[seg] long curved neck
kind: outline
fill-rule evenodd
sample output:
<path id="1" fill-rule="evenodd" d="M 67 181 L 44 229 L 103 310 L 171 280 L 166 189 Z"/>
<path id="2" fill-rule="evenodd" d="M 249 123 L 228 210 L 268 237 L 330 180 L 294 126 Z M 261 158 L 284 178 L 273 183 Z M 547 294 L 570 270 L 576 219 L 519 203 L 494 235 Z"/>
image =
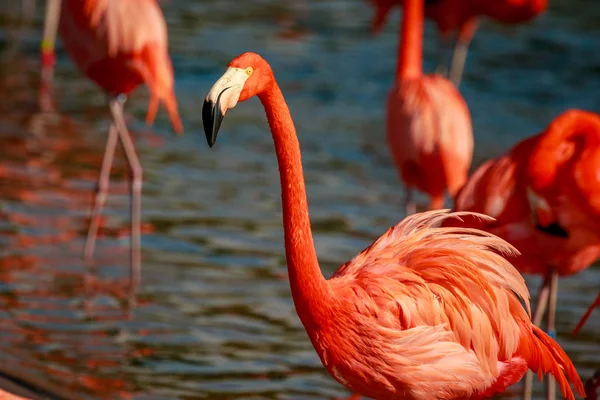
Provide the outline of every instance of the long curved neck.
<path id="1" fill-rule="evenodd" d="M 304 325 L 318 323 L 320 317 L 327 308 L 327 299 L 329 295 L 329 287 L 320 270 L 312 236 L 301 157 L 300 148 L 295 129 L 289 110 L 282 93 L 275 80 L 259 97 L 265 109 L 275 146 L 279 166 L 282 197 L 283 219 L 286 255 L 290 284 L 294 301 L 298 314 Z"/>
<path id="2" fill-rule="evenodd" d="M 416 78 L 422 76 L 422 53 L 424 0 L 404 0 L 404 7 L 401 25 L 400 32 L 396 78 L 398 82 L 405 79 Z"/>
<path id="3" fill-rule="evenodd" d="M 569 110 L 555 119 L 541 136 L 528 162 L 528 173 L 532 180 L 532 185 L 535 190 L 540 190 L 552 184 L 561 166 L 570 160 L 577 159 L 580 165 L 597 165 L 598 152 L 596 150 L 600 145 L 600 116 L 594 113 L 580 110 Z M 578 176 L 577 183 L 582 183 L 586 190 L 598 189 L 596 173 L 596 168 L 578 168 Z M 564 145 L 569 143 L 573 146 L 572 154 L 568 157 L 564 155 Z"/>

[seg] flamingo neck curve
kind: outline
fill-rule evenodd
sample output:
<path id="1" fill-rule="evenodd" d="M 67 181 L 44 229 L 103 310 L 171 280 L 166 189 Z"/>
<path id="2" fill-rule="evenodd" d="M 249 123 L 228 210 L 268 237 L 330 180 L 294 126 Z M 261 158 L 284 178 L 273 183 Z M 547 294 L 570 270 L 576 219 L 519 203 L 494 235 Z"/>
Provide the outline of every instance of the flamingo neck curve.
<path id="1" fill-rule="evenodd" d="M 282 197 L 283 221 L 286 257 L 291 290 L 296 310 L 305 328 L 314 328 L 322 323 L 326 323 L 326 312 L 330 295 L 329 286 L 320 269 L 314 245 L 309 215 L 300 148 L 293 121 L 288 107 L 281 91 L 274 78 L 271 84 L 258 96 L 264 107 L 275 146 L 279 168 Z"/>

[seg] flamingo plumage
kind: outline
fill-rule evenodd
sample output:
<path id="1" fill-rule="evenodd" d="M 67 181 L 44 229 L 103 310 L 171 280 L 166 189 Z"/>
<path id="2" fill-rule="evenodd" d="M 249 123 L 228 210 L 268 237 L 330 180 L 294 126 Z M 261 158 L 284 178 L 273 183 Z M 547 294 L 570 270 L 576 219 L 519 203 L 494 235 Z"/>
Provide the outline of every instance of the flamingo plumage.
<path id="1" fill-rule="evenodd" d="M 456 198 L 454 210 L 478 212 L 492 216 L 496 221 L 490 222 L 466 218 L 467 226 L 485 230 L 501 237 L 515 246 L 523 254 L 514 261 L 515 266 L 523 273 L 543 275 L 544 280 L 538 296 L 534 319 L 536 326 L 541 323 L 547 306 L 548 312 L 547 330 L 554 334 L 558 277 L 572 275 L 587 267 L 600 256 L 600 236 L 598 229 L 600 222 L 600 181 L 595 173 L 600 169 L 600 116 L 594 113 L 573 109 L 558 116 L 543 132 L 523 140 L 505 155 L 495 160 L 489 160 L 477 169 Z M 529 394 L 531 382 L 529 377 L 525 390 Z"/>
<path id="2" fill-rule="evenodd" d="M 388 95 L 387 102 L 386 122 L 387 138 L 393 160 L 406 187 L 406 198 L 405 205 L 407 214 L 415 213 L 416 209 L 412 195 L 413 189 L 416 188 L 428 194 L 432 198 L 428 209 L 437 209 L 443 207 L 445 190 L 453 197 L 466 181 L 472 158 L 474 144 L 470 114 L 466 103 L 457 89 L 449 80 L 437 74 L 423 75 L 422 65 L 423 0 L 406 0 L 399 42 L 399 56 L 394 84 Z"/>
<path id="3" fill-rule="evenodd" d="M 517 24 L 529 21 L 538 16 L 546 10 L 548 0 L 497 0 L 493 1 L 485 0 L 425 0 L 425 16 L 436 23 L 440 36 L 441 48 L 446 49 L 454 40 L 455 44 L 448 72 L 449 79 L 458 87 L 460 83 L 469 46 L 479 26 L 480 17 L 488 17 L 498 22 L 506 24 Z M 388 15 L 392 8 L 397 5 L 402 5 L 404 0 L 370 0 L 375 9 L 371 27 L 373 33 L 378 33 L 385 23 Z M 446 51 L 439 51 L 440 56 Z"/>
<path id="4" fill-rule="evenodd" d="M 165 106 L 175 131 L 180 134 L 183 130 L 178 112 L 175 94 L 172 64 L 168 54 L 167 29 L 163 14 L 156 0 L 130 0 L 122 2 L 106 0 L 62 0 L 59 30 L 66 50 L 82 72 L 104 90 L 110 97 L 109 103 L 112 119 L 98 185 L 98 189 L 93 208 L 84 253 L 87 260 L 92 256 L 101 212 L 107 197 L 111 166 L 118 138 L 123 145 L 132 173 L 132 205 L 131 210 L 132 232 L 131 265 L 134 288 L 140 281 L 140 236 L 142 169 L 123 116 L 123 107 L 126 96 L 144 82 L 149 88 L 151 97 L 146 120 L 148 124 L 152 124 L 160 102 Z"/>
<path id="5" fill-rule="evenodd" d="M 214 145 L 225 113 L 239 102 L 257 96 L 264 107 L 275 146 L 281 180 L 285 250 L 291 291 L 296 310 L 323 365 L 336 380 L 355 392 L 371 398 L 436 399 L 484 399 L 518 381 L 528 369 L 555 375 L 567 399 L 575 399 L 568 382 L 573 383 L 577 392 L 583 393 L 583 386 L 572 363 L 557 343 L 531 322 L 529 311 L 529 294 L 523 278 L 502 254 L 515 254 L 515 250 L 501 239 L 481 231 L 462 228 L 443 228 L 439 226 L 445 219 L 463 215 L 438 210 L 412 215 L 390 229 L 371 245 L 345 264 L 328 281 L 323 277 L 317 259 L 311 229 L 299 143 L 289 110 L 269 64 L 256 53 L 245 53 L 231 60 L 225 73 L 210 89 L 203 106 L 203 123 L 209 147 Z"/>

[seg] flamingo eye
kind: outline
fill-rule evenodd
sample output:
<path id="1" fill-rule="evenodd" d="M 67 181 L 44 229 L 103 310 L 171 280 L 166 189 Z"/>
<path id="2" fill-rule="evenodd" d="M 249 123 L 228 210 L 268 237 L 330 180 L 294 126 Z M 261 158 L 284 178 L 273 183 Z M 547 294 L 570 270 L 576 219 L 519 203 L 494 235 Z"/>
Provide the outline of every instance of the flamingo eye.
<path id="1" fill-rule="evenodd" d="M 253 73 L 253 69 L 252 67 L 248 67 L 247 69 L 246 67 L 245 73 L 249 76 Z"/>

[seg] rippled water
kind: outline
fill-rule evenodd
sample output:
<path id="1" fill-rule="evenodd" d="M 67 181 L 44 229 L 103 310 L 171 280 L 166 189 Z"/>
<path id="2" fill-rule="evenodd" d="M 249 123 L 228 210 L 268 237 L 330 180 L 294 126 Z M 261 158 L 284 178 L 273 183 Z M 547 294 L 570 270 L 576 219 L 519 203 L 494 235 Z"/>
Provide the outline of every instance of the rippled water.
<path id="1" fill-rule="evenodd" d="M 215 149 L 206 147 L 200 116 L 201 99 L 232 57 L 246 50 L 258 51 L 270 61 L 291 108 L 301 140 L 316 244 L 321 264 L 327 275 L 402 218 L 403 190 L 390 163 L 383 132 L 383 105 L 395 65 L 397 13 L 378 39 L 368 35 L 370 9 L 360 0 L 272 2 L 253 0 L 243 1 L 164 1 L 185 134 L 181 139 L 174 136 L 163 113 L 153 130 L 142 125 L 147 99 L 145 89 L 137 91 L 126 107 L 145 171 L 143 206 L 143 278 L 138 307 L 130 314 L 123 303 L 128 283 L 128 213 L 127 170 L 121 153 L 115 168 L 94 270 L 86 268 L 80 260 L 88 211 L 101 160 L 108 121 L 103 94 L 77 72 L 60 47 L 56 76 L 57 113 L 40 114 L 37 99 L 39 80 L 37 52 L 43 11 L 38 8 L 34 26 L 19 26 L 15 6 L 1 6 L 0 41 L 0 147 L 0 372 L 66 399 L 217 399 L 318 399 L 345 395 L 345 390 L 324 371 L 294 311 L 285 272 L 279 186 L 274 153 L 261 105 L 254 99 L 228 114 Z M 484 23 L 472 46 L 461 90 L 471 107 L 476 137 L 476 163 L 505 151 L 517 140 L 537 132 L 568 106 L 600 111 L 599 3 L 581 0 L 551 0 L 551 10 L 533 23 L 515 28 Z M 576 339 L 568 334 L 600 287 L 600 269 L 596 266 L 560 282 L 558 327 L 559 339 L 585 378 L 600 365 L 600 319 L 596 314 Z M 429 25 L 426 35 L 426 69 L 434 69 L 435 34 Z M 531 278 L 533 293 L 540 280 Z"/>

